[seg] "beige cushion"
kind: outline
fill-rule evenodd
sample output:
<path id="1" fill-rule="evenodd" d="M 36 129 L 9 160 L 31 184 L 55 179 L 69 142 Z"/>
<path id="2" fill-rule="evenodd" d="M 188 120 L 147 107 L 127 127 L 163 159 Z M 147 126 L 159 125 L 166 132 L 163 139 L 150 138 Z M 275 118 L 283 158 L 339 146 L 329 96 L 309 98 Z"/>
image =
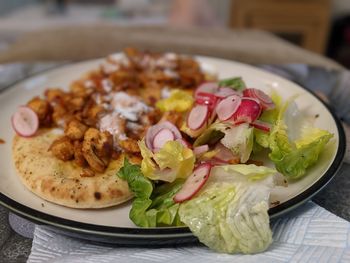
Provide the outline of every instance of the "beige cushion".
<path id="1" fill-rule="evenodd" d="M 70 27 L 48 30 L 42 30 L 26 34 L 16 42 L 5 52 L 0 53 L 0 63 L 24 61 L 53 60 L 82 60 L 92 58 L 101 57 L 114 52 L 119 51 L 128 46 L 154 51 L 172 51 L 182 53 L 204 55 L 224 58 L 249 63 L 259 64 L 264 63 L 302 63 L 333 68 L 341 68 L 338 64 L 331 60 L 293 45 L 268 33 L 250 30 L 196 29 L 178 29 L 166 27 L 120 27 L 109 25 L 94 25 L 96 26 Z"/>

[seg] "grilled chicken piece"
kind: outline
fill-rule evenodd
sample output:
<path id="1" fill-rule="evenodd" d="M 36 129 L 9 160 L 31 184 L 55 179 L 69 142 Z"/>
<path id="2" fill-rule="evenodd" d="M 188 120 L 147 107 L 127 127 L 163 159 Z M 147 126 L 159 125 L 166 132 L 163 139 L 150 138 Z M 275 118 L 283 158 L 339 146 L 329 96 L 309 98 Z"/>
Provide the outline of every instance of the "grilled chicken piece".
<path id="1" fill-rule="evenodd" d="M 66 136 L 64 136 L 54 141 L 51 145 L 49 149 L 55 157 L 61 160 L 66 161 L 70 160 L 74 158 L 74 147 L 72 143 L 68 137 Z"/>
<path id="2" fill-rule="evenodd" d="M 44 121 L 47 117 L 50 112 L 50 105 L 47 101 L 42 99 L 38 97 L 36 97 L 29 101 L 27 105 L 36 113 L 38 117 L 40 122 Z"/>
<path id="3" fill-rule="evenodd" d="M 139 153 L 140 151 L 139 147 L 137 143 L 137 140 L 131 139 L 132 138 L 128 138 L 124 140 L 119 140 L 118 143 L 121 148 L 126 152 L 131 153 Z"/>
<path id="4" fill-rule="evenodd" d="M 64 91 L 58 88 L 54 88 L 52 89 L 48 89 L 45 91 L 45 95 L 48 102 L 53 103 L 63 103 L 65 95 L 66 95 Z"/>
<path id="5" fill-rule="evenodd" d="M 70 139 L 75 140 L 80 140 L 84 138 L 84 134 L 88 128 L 85 124 L 82 123 L 75 119 L 72 119 L 68 124 L 65 129 L 65 135 L 69 137 Z"/>
<path id="6" fill-rule="evenodd" d="M 111 134 L 109 132 L 105 131 L 104 132 L 100 132 L 99 135 L 97 143 L 95 145 L 95 151 L 97 156 L 103 159 L 107 158 L 106 162 L 107 161 L 108 163 L 110 158 L 111 158 L 113 147 L 113 138 Z"/>
<path id="7" fill-rule="evenodd" d="M 97 172 L 104 172 L 104 171 L 108 164 L 111 153 L 112 145 L 113 143 L 111 135 L 107 132 L 100 132 L 94 128 L 89 128 L 85 133 L 83 142 L 82 146 L 82 150 L 84 157 L 92 169 Z M 108 144 L 111 143 L 111 145 Z M 103 151 L 106 150 L 106 152 Z M 106 155 L 109 154 L 109 156 Z"/>
<path id="8" fill-rule="evenodd" d="M 77 165 L 81 167 L 85 167 L 87 164 L 87 163 L 83 154 L 82 149 L 82 142 L 76 141 L 74 143 L 74 160 Z"/>
<path id="9" fill-rule="evenodd" d="M 93 91 L 93 89 L 86 88 L 82 82 L 83 81 L 77 81 L 73 83 L 72 83 L 70 87 L 70 90 L 74 97 L 76 97 L 87 98 Z"/>

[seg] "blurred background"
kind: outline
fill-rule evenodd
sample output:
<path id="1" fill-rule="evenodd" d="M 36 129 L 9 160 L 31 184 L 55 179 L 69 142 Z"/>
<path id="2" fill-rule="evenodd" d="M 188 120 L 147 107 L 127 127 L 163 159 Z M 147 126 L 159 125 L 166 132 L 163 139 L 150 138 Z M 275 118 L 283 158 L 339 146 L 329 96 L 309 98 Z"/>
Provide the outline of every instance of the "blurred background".
<path id="1" fill-rule="evenodd" d="M 200 0 L 67 0 L 0 0 L 0 52 L 5 51 L 21 36 L 37 30 L 49 30 L 62 27 L 97 25 L 95 24 L 127 26 L 143 25 L 169 25 L 175 27 L 189 28 L 194 27 L 236 29 L 258 29 L 270 32 L 305 49 L 324 55 L 333 59 L 346 67 L 350 68 L 350 0 L 344 0 Z"/>

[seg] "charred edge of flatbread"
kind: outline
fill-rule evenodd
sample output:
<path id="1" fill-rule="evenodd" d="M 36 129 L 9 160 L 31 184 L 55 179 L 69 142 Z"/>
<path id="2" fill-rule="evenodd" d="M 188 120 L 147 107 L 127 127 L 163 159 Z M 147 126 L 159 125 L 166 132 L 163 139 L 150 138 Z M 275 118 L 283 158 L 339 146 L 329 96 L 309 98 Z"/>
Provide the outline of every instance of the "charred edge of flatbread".
<path id="1" fill-rule="evenodd" d="M 13 140 L 13 159 L 18 174 L 23 184 L 32 192 L 42 198 L 53 203 L 73 208 L 101 208 L 108 207 L 120 204 L 132 198 L 132 194 L 126 182 L 115 175 L 123 163 L 124 156 L 122 155 L 116 160 L 111 161 L 106 171 L 102 174 L 97 173 L 94 177 L 81 177 L 82 168 L 74 164 L 74 161 L 64 162 L 54 157 L 48 149 L 51 144 L 59 135 L 49 130 L 41 130 L 37 136 L 30 138 L 26 138 L 15 136 Z"/>

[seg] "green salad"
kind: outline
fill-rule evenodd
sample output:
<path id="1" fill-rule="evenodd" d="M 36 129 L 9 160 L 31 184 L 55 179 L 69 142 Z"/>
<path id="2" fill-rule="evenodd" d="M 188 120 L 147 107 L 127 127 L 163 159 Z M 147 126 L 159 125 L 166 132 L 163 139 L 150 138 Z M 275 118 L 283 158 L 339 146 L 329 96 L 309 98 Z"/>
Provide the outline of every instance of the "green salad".
<path id="1" fill-rule="evenodd" d="M 168 97 L 157 102 L 156 106 L 161 112 L 173 111 L 180 112 L 187 119 L 179 127 L 168 121 L 163 121 L 149 128 L 144 138 L 138 142 L 142 157 L 141 165 L 132 164 L 125 158 L 124 165 L 118 173 L 119 177 L 126 180 L 135 197 L 129 214 L 130 218 L 138 227 L 187 226 L 200 241 L 215 251 L 227 253 L 256 253 L 266 250 L 272 242 L 272 233 L 270 228 L 268 210 L 270 206 L 269 198 L 276 181 L 275 176 L 282 175 L 288 181 L 297 180 L 307 175 L 308 168 L 315 164 L 333 134 L 315 127 L 310 119 L 306 117 L 298 110 L 294 96 L 285 101 L 272 89 L 269 95 L 259 89 L 247 88 L 242 78 L 237 77 L 214 82 L 208 82 L 198 86 L 193 95 L 181 90 L 172 90 Z M 267 167 L 255 157 L 264 153 L 274 164 L 274 168 Z"/>

